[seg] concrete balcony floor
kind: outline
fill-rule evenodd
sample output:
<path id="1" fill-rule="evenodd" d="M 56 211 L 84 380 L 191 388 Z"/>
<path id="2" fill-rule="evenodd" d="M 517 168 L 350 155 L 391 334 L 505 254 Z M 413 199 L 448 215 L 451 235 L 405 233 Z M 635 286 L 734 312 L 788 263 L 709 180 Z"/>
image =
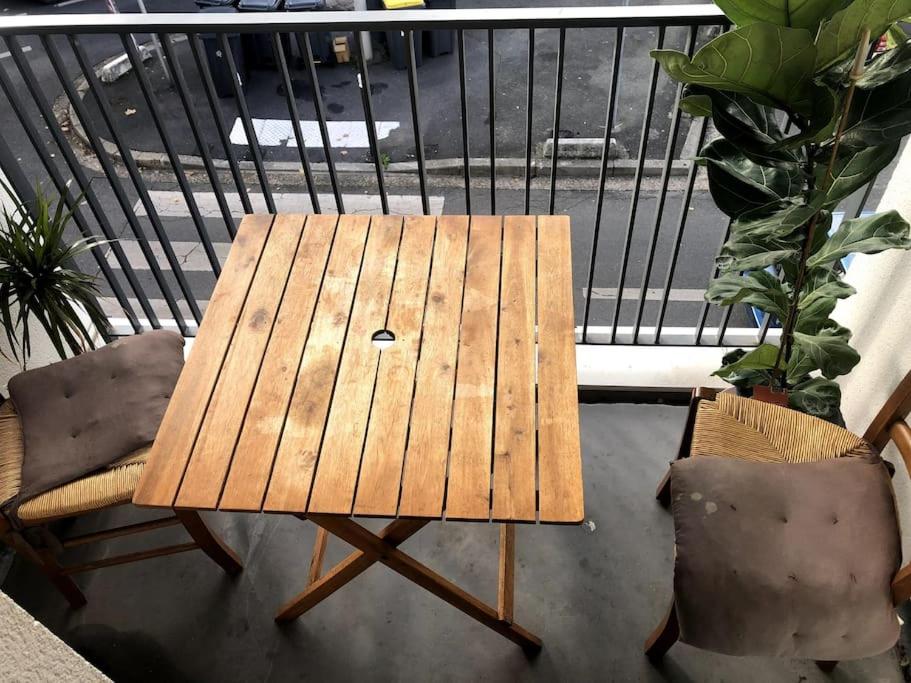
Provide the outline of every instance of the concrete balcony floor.
<path id="1" fill-rule="evenodd" d="M 672 517 L 654 502 L 653 489 L 678 444 L 686 409 L 665 405 L 585 405 L 581 407 L 587 520 L 582 527 L 523 527 L 518 530 L 516 620 L 544 639 L 543 652 L 529 661 L 516 646 L 381 565 L 374 567 L 288 627 L 278 628 L 272 620 L 278 606 L 304 587 L 315 526 L 289 517 L 220 514 L 208 517 L 245 561 L 245 572 L 233 582 L 199 551 L 98 571 L 78 578 L 90 603 L 73 612 L 43 577 L 17 559 L 3 587 L 16 601 L 115 681 L 470 680 L 615 681 L 803 681 L 828 680 L 810 661 L 723 657 L 677 644 L 659 669 L 651 665 L 641 654 L 642 642 L 663 614 L 670 598 L 673 548 Z M 431 525 L 404 545 L 404 549 L 484 600 L 496 603 L 497 526 L 448 523 Z M 833 680 L 902 681 L 898 653 L 893 650 L 875 658 L 839 664 Z M 119 552 L 153 540 L 139 536 L 90 547 L 88 553 Z M 150 514 L 127 508 L 107 512 L 106 524 L 135 521 Z M 331 540 L 325 566 L 341 559 L 350 549 L 339 540 Z M 154 532 L 158 540 L 176 542 L 181 530 L 172 528 Z"/>

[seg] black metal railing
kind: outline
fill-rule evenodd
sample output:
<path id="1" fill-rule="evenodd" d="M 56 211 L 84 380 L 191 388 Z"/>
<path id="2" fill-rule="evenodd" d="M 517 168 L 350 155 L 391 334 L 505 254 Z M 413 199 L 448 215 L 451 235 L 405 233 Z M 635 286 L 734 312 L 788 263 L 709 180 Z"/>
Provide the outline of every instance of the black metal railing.
<path id="1" fill-rule="evenodd" d="M 0 166 L 25 199 L 34 180 L 49 182 L 68 199 L 78 233 L 112 240 L 107 254 L 96 253 L 94 265 L 105 284 L 113 335 L 172 325 L 187 337 L 195 333 L 240 213 L 287 210 L 285 187 L 304 189 L 291 204 L 317 213 L 362 210 L 366 177 L 377 213 L 395 211 L 411 196 L 415 212 L 431 213 L 437 191 L 447 213 L 570 213 L 573 217 L 578 337 L 582 344 L 752 345 L 775 333 L 776 320 L 755 320 L 747 306 L 715 313 L 700 297 L 731 224 L 714 209 L 699 167 L 690 160 L 712 131 L 705 119 L 691 120 L 676 107 L 682 92 L 648 57 L 649 48 L 675 47 L 691 54 L 728 25 L 715 5 L 678 6 L 233 14 L 55 15 L 8 17 L 1 25 L 0 87 L 9 105 L 0 105 Z M 324 98 L 323 67 L 318 65 L 311 36 L 337 31 L 352 37 L 354 84 L 339 81 L 332 86 L 356 88 L 367 139 L 364 161 L 352 164 L 333 143 L 331 112 Z M 262 143 L 249 94 L 232 38 L 235 34 L 263 36 L 270 50 L 277 102 L 290 119 L 295 159 L 272 159 Z M 445 78 L 459 122 L 457 151 L 447 160 L 427 153 L 441 141 L 429 138 L 414 38 L 423 30 L 454 30 L 453 66 L 433 69 L 433 79 Z M 389 67 L 368 64 L 362 49 L 373 32 L 400 33 L 405 47 L 405 82 L 395 89 L 407 112 L 412 159 L 390 159 L 379 135 L 373 76 L 382 68 L 385 81 L 396 80 Z M 132 68 L 122 77 L 142 106 L 154 149 L 143 149 L 120 110 L 122 103 L 99 75 L 96 63 L 119 53 Z M 609 85 L 574 89 L 567 74 L 569 53 L 582 36 L 596 32 L 602 62 L 583 74 L 585 59 L 572 62 L 577 81 L 600 79 Z M 594 159 L 570 160 L 566 116 L 581 110 L 598 114 L 583 122 L 596 141 Z M 509 76 L 496 61 L 517 56 L 526 68 L 524 92 L 505 92 L 498 87 Z M 214 41 L 228 73 L 228 98 L 220 98 L 204 40 Z M 845 211 L 858 216 L 876 190 L 872 183 L 848 202 Z M 308 144 L 301 123 L 303 105 L 313 112 L 319 145 Z M 183 200 L 181 220 L 161 207 L 162 195 Z M 160 49 L 164 68 L 157 74 L 143 60 L 148 49 Z M 610 153 L 619 130 L 630 148 L 625 160 Z M 549 157 L 537 148 L 535 135 L 549 127 Z M 486 144 L 485 158 L 472 157 L 470 151 Z M 233 129 L 226 120 L 226 111 L 237 116 Z M 196 270 L 186 264 L 198 253 Z"/>

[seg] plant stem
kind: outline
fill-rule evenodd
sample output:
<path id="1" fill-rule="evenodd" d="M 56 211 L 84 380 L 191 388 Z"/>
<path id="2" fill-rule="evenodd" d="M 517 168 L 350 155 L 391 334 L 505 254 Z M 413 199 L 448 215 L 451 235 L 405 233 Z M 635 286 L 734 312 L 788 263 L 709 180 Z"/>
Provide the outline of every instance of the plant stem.
<path id="1" fill-rule="evenodd" d="M 778 376 L 781 389 L 787 389 L 786 369 L 791 359 L 800 295 L 805 283 L 808 259 L 822 211 L 820 208 L 813 215 L 808 224 L 805 238 L 802 245 L 797 276 L 794 285 L 785 322 L 783 327 L 773 372 Z M 849 77 L 850 83 L 844 101 L 828 164 L 819 190 L 825 194 L 831 185 L 833 172 L 857 82 L 863 73 L 864 62 L 870 39 L 870 29 L 865 27 L 858 45 L 852 70 Z M 783 358 L 785 367 L 780 367 Z M 808 158 L 812 165 L 812 160 L 808 152 Z"/>

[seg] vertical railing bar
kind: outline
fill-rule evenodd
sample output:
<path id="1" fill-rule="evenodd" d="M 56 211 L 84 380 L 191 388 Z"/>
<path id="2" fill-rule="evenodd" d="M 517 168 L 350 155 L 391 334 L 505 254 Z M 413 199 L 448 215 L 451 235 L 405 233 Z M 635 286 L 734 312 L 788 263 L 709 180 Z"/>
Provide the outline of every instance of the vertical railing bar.
<path id="1" fill-rule="evenodd" d="M 216 130 L 227 159 L 233 180 L 245 213 L 249 214 L 253 213 L 252 207 L 244 180 L 237 161 L 230 138 L 225 126 L 218 100 L 215 94 L 215 86 L 206 60 L 202 58 L 198 34 L 188 34 L 188 41 L 196 67 L 202 79 L 203 87 L 215 124 Z M 236 234 L 232 231 L 232 238 Z"/>
<path id="2" fill-rule="evenodd" d="M 532 128 L 533 120 L 534 88 L 535 28 L 531 28 L 528 32 L 528 55 L 527 78 L 526 123 L 526 153 L 525 176 L 525 198 L 524 211 L 525 215 L 530 215 L 532 170 L 531 166 L 532 160 L 533 132 Z"/>
<path id="3" fill-rule="evenodd" d="M 147 240 L 132 211 L 132 207 L 126 197 L 125 192 L 88 116 L 82 99 L 75 90 L 69 77 L 62 66 L 63 62 L 57 49 L 50 37 L 42 36 L 42 44 L 67 97 L 83 125 L 83 129 L 124 214 L 141 247 Z M 160 328 L 161 324 L 109 221 L 105 211 L 91 187 L 91 183 L 64 138 L 62 154 L 85 195 L 106 239 L 111 240 L 111 250 L 135 294 L 142 309 L 152 327 Z M 183 332 L 186 328 L 179 316 L 178 328 Z M 56 130 L 63 137 L 58 126 L 48 126 L 52 131 Z M 143 253 L 148 258 L 152 251 L 143 249 Z M 161 291 L 165 297 L 170 296 L 170 292 Z M 42 98 L 33 96 L 37 104 Z M 33 77 L 25 82 L 35 82 Z M 156 282 L 160 287 L 161 283 L 156 277 Z"/>
<path id="4" fill-rule="evenodd" d="M 188 120 L 195 143 L 199 151 L 229 236 L 233 238 L 236 231 L 232 214 L 226 200 L 218 173 L 202 132 L 200 121 L 194 109 L 194 103 L 190 100 L 188 87 L 181 67 L 173 49 L 170 38 L 170 34 L 158 33 L 158 40 L 163 50 L 173 78 L 175 87 Z"/>
<path id="5" fill-rule="evenodd" d="M 764 312 L 762 323 L 757 338 L 757 344 L 759 345 L 763 344 L 767 336 L 771 321 L 772 316 L 769 312 Z"/>
<path id="6" fill-rule="evenodd" d="M 489 115 L 488 119 L 490 168 L 490 197 L 491 215 L 496 215 L 496 80 L 495 57 L 495 41 L 493 29 L 488 29 L 488 95 Z"/>
<path id="7" fill-rule="evenodd" d="M 314 106 L 321 137 L 328 173 L 336 204 L 336 209 L 339 214 L 345 213 L 344 203 L 339 185 L 334 161 L 331 152 L 331 139 L 328 131 L 326 113 L 315 65 L 309 33 L 296 33 L 300 53 L 303 57 L 310 82 L 313 95 Z"/>
<path id="8" fill-rule="evenodd" d="M 363 45 L 365 40 L 369 40 L 369 32 L 365 37 L 364 32 L 358 31 L 355 36 L 357 45 L 356 54 L 359 81 L 370 149 L 374 162 L 378 190 L 380 195 L 381 207 L 384 215 L 389 215 L 389 207 L 384 175 L 383 161 L 381 157 L 376 131 L 376 121 L 374 113 L 368 66 L 363 54 Z"/>
<path id="9" fill-rule="evenodd" d="M 556 186 L 558 167 L 558 153 L 562 98 L 563 81 L 565 61 L 565 42 L 566 28 L 560 28 L 558 45 L 554 108 L 553 140 L 550 185 L 549 214 L 553 216 L 555 208 Z"/>
<path id="10" fill-rule="evenodd" d="M 426 165 L 423 137 L 420 120 L 419 101 L 419 95 L 416 60 L 414 49 L 413 32 L 405 29 L 404 34 L 406 49 L 410 100 L 417 159 L 422 206 L 424 215 L 430 215 L 429 202 L 427 192 Z"/>
<path id="11" fill-rule="evenodd" d="M 638 207 L 641 185 L 645 163 L 648 144 L 649 131 L 653 110 L 659 70 L 659 63 L 654 60 L 649 91 L 640 139 L 634 185 L 634 191 L 631 203 L 627 229 L 625 236 L 614 310 L 611 334 L 611 344 L 615 343 L 620 314 L 627 269 Z M 664 26 L 659 26 L 657 46 L 660 50 L 663 46 L 666 30 Z M 639 292 L 642 297 L 644 292 Z"/>
<path id="12" fill-rule="evenodd" d="M 708 301 L 704 301 L 702 307 L 700 314 L 694 341 L 694 345 L 700 345 L 704 330 L 710 305 Z M 720 257 L 720 252 L 730 235 L 733 219 L 729 219 L 727 225 L 725 232 L 721 240 L 716 253 Z M 708 280 L 714 279 L 718 275 L 719 271 L 717 264 L 717 255 Z"/>
<path id="13" fill-rule="evenodd" d="M 187 178 L 178 154 L 165 125 L 159 108 L 157 104 L 142 61 L 139 57 L 135 43 L 132 39 L 132 35 L 120 34 L 120 38 L 144 97 L 154 124 L 162 142 L 178 184 L 184 197 L 192 221 L 216 277 L 221 274 L 221 265 L 216 254 L 203 219 L 196 202 L 192 187 Z"/>
<path id="14" fill-rule="evenodd" d="M 460 94 L 463 164 L 463 171 L 465 190 L 465 200 L 466 214 L 471 215 L 471 181 L 470 158 L 469 131 L 468 102 L 466 80 L 466 60 L 465 55 L 464 32 L 461 28 L 457 30 L 457 42 Z"/>
<path id="15" fill-rule="evenodd" d="M 228 69 L 231 75 L 231 85 L 250 152 L 253 158 L 254 167 L 263 193 L 267 211 L 272 214 L 277 213 L 271 189 L 265 169 L 262 154 L 252 121 L 249 109 L 237 69 L 236 62 L 226 34 L 221 32 L 218 36 L 220 47 L 225 57 Z"/>
<path id="16" fill-rule="evenodd" d="M 877 174 L 867 185 L 856 210 L 853 217 L 858 218 L 860 217 L 871 195 L 878 176 Z"/>
<path id="17" fill-rule="evenodd" d="M 88 239 L 95 237 L 78 205 L 77 199 L 71 194 L 68 184 L 50 157 L 43 140 L 29 117 L 25 115 L 5 68 L 0 65 L 0 85 L 25 133 L 57 191 L 71 213 L 74 221 L 82 237 Z M 141 326 L 127 298 L 109 265 L 102 250 L 98 248 L 92 248 L 91 254 L 106 279 L 110 285 L 118 302 L 123 309 L 134 331 L 141 332 Z M 107 328 L 100 331 L 107 341 L 111 336 L 110 323 Z M 32 197 L 27 196 L 19 198 L 27 206 Z M 13 185 L 18 194 L 23 188 L 17 188 L 18 182 Z M 48 130 L 56 128 L 48 122 Z M 77 185 L 82 186 L 77 179 Z"/>
<path id="18" fill-rule="evenodd" d="M 272 33 L 270 36 L 275 57 L 284 89 L 291 124 L 298 150 L 298 154 L 307 185 L 308 193 L 310 197 L 313 213 L 321 213 L 317 191 L 308 157 L 308 153 L 300 125 L 301 120 L 283 47 L 278 33 Z"/>
<path id="19" fill-rule="evenodd" d="M 68 40 L 105 124 L 109 130 L 128 174 L 147 213 L 150 221 L 187 304 L 197 324 L 201 321 L 202 315 L 170 243 L 131 151 L 123 139 L 114 120 L 110 104 L 102 95 L 102 88 L 78 36 L 68 35 Z M 188 329 L 174 297 L 165 279 L 136 215 L 99 136 L 94 131 L 94 125 L 80 97 L 65 80 L 61 79 L 74 108 L 105 172 L 150 269 L 183 336 L 189 336 Z"/>
<path id="20" fill-rule="evenodd" d="M 682 112 L 679 106 L 682 95 L 683 84 L 679 83 L 676 88 L 676 94 L 672 111 L 674 112 L 672 127 L 668 137 L 658 196 L 652 229 L 647 250 L 647 256 L 642 278 L 633 331 L 632 343 L 637 345 L 647 296 L 647 290 L 653 267 L 661 228 L 661 224 L 666 204 L 668 187 L 673 164 L 674 153 L 679 135 Z M 691 59 L 694 52 L 697 34 L 697 27 L 690 27 L 686 53 Z M 657 337 L 652 343 L 657 343 Z"/>
<path id="21" fill-rule="evenodd" d="M 582 343 L 587 343 L 587 339 L 593 283 L 596 266 L 600 231 L 602 219 L 603 205 L 609 158 L 611 135 L 613 127 L 616 107 L 616 101 L 619 90 L 619 77 L 621 62 L 624 31 L 622 27 L 616 29 L 611 81 L 606 117 L 604 139 L 599 178 L 598 193 L 597 197 L 588 278 L 584 303 Z"/>
<path id="22" fill-rule="evenodd" d="M 715 345 L 718 346 L 723 346 L 723 342 L 729 322 L 733 312 L 734 306 L 728 306 L 725 310 L 720 324 L 718 330 Z"/>
<path id="23" fill-rule="evenodd" d="M 685 193 L 681 206 L 677 229 L 673 242 L 673 248 L 668 267 L 656 324 L 655 343 L 660 343 L 660 337 L 663 326 L 669 299 L 670 291 L 675 273 L 683 236 L 689 214 L 689 210 L 699 166 L 695 161 L 691 161 L 691 165 L 688 174 Z M 697 154 L 704 142 L 708 128 L 707 123 L 707 117 L 702 117 L 699 122 L 699 129 L 697 147 Z"/>
<path id="24" fill-rule="evenodd" d="M 111 241 L 111 248 L 117 261 L 147 316 L 151 312 L 148 323 L 154 327 L 159 325 L 151 306 L 143 305 L 142 289 L 120 246 L 114 240 L 115 234 L 86 176 L 78 162 L 45 98 L 28 87 L 45 123 L 98 224 L 104 238 Z M 92 234 L 82 214 L 70 200 L 67 184 L 50 158 L 38 131 L 18 102 L 15 90 L 4 69 L 0 69 L 3 89 L 32 145 L 61 195 L 67 200 L 79 228 L 85 238 Z M 91 249 L 135 333 L 141 331 L 142 327 L 125 293 L 110 268 L 104 255 L 97 249 Z M 13 38 L 9 40 L 10 52 L 27 86 L 35 84 L 34 79 L 27 79 L 20 69 L 20 62 L 26 62 L 17 39 Z M 49 39 L 42 35 L 41 40 L 45 45 Z"/>

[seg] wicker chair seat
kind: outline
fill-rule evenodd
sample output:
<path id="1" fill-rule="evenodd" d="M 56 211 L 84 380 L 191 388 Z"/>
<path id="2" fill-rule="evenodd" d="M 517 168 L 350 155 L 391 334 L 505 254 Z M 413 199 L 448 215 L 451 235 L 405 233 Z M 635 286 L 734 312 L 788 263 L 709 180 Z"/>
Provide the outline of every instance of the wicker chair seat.
<path id="1" fill-rule="evenodd" d="M 150 449 L 147 445 L 114 463 L 104 470 L 54 488 L 28 500 L 18 507 L 17 514 L 20 521 L 28 525 L 38 524 L 54 519 L 78 515 L 129 502 L 138 483 Z M 11 401 L 5 401 L 0 407 L 0 503 L 6 503 L 19 493 L 24 449 L 21 424 Z"/>
<path id="2" fill-rule="evenodd" d="M 698 403 L 690 452 L 692 456 L 708 455 L 721 456 L 754 461 L 791 463 L 810 462 L 840 457 L 870 457 L 875 455 L 873 448 L 862 439 L 851 432 L 821 419 L 779 406 L 722 392 L 713 400 L 703 400 Z"/>

